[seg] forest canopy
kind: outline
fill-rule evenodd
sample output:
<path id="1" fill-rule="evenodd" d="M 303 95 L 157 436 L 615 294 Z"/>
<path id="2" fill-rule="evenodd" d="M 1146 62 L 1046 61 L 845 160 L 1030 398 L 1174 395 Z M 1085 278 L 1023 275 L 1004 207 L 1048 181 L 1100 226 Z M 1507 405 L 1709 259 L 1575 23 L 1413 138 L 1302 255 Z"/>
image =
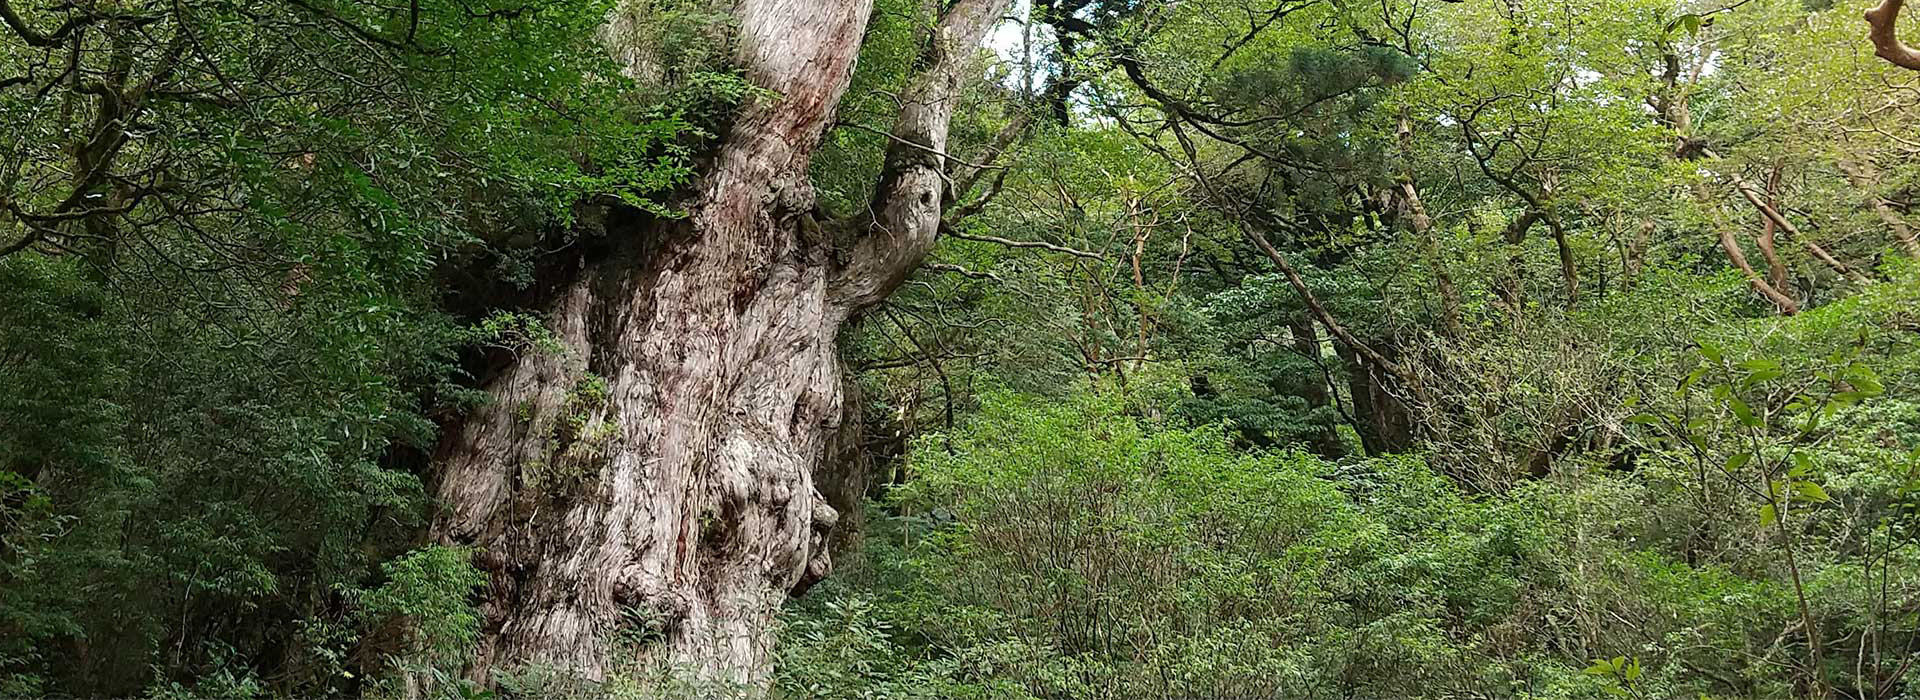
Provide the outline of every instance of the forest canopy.
<path id="1" fill-rule="evenodd" d="M 0 0 L 0 582 L 0 697 L 785 698 L 1909 698 L 1920 694 L 1920 161 L 1920 59 L 1901 0 L 1865 6 L 1794 0 Z"/>

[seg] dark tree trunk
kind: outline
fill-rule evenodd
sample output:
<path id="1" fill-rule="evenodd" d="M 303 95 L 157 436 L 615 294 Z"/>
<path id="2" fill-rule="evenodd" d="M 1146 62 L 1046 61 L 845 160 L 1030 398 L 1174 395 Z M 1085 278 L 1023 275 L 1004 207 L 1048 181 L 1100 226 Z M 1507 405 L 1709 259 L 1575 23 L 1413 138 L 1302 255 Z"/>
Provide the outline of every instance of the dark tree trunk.
<path id="1" fill-rule="evenodd" d="M 746 0 L 737 4 L 738 62 L 753 83 L 779 94 L 744 108 L 698 185 L 687 220 L 610 233 L 620 251 L 582 267 L 546 310 L 564 352 L 525 353 L 486 386 L 493 400 L 449 432 L 439 449 L 441 513 L 433 525 L 436 540 L 478 547 L 477 563 L 491 574 L 481 646 L 469 675 L 483 680 L 492 669 L 532 664 L 598 680 L 614 665 L 614 639 L 640 640 L 636 661 L 673 663 L 707 676 L 763 683 L 769 667 L 772 618 L 784 596 L 828 573 L 827 539 L 854 479 L 828 468 L 828 454 L 848 419 L 836 335 L 849 317 L 886 296 L 925 256 L 939 223 L 945 142 L 963 56 L 999 15 L 1005 2 L 964 1 L 947 12 L 928 44 L 933 55 L 904 98 L 896 139 L 912 142 L 911 153 L 890 154 L 871 226 L 859 241 L 832 241 L 816 221 L 807 167 L 849 82 L 871 0 Z M 970 22 L 958 32 L 947 25 L 957 15 Z"/>
<path id="2" fill-rule="evenodd" d="M 1289 329 L 1293 350 L 1318 367 L 1322 367 L 1324 361 L 1321 356 L 1321 342 L 1311 317 L 1304 311 L 1289 317 Z M 1299 393 L 1310 408 L 1323 411 L 1333 411 L 1334 399 L 1329 382 L 1330 377 L 1322 372 L 1319 376 L 1297 377 Z M 1346 455 L 1346 446 L 1341 439 L 1333 421 L 1328 421 L 1316 428 L 1307 443 L 1308 448 L 1316 454 L 1329 459 L 1335 459 Z"/>
<path id="3" fill-rule="evenodd" d="M 1378 456 L 1409 451 L 1414 446 L 1412 417 L 1405 404 L 1388 389 L 1382 369 L 1346 343 L 1335 342 L 1336 351 L 1345 363 L 1356 428 L 1368 456 Z"/>

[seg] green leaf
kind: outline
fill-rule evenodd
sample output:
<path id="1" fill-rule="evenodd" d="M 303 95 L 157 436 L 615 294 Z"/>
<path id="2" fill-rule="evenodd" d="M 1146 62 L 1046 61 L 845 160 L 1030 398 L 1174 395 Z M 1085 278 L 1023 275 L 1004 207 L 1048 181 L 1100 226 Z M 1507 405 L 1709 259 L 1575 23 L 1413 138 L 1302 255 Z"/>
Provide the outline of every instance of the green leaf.
<path id="1" fill-rule="evenodd" d="M 1812 481 L 1794 481 L 1792 485 L 1795 500 L 1806 502 L 1817 502 L 1822 503 L 1830 501 L 1830 497 L 1822 487 Z"/>
<path id="2" fill-rule="evenodd" d="M 1863 365 L 1852 365 L 1843 375 L 1847 382 L 1852 385 L 1856 392 L 1869 397 L 1878 396 L 1884 393 L 1884 387 L 1873 370 Z"/>
<path id="3" fill-rule="evenodd" d="M 1796 451 L 1792 454 L 1793 468 L 1787 473 L 1791 477 L 1804 477 L 1812 473 L 1813 469 L 1813 464 L 1810 455 L 1804 452 Z"/>
<path id="4" fill-rule="evenodd" d="M 1682 380 L 1677 389 L 1676 394 L 1684 396 L 1688 390 L 1702 379 L 1709 368 L 1704 365 L 1693 370 Z"/>
<path id="5" fill-rule="evenodd" d="M 1777 519 L 1777 512 L 1775 508 L 1772 504 L 1768 504 L 1761 507 L 1760 512 L 1760 525 L 1764 527 L 1774 524 Z"/>
<path id="6" fill-rule="evenodd" d="M 1757 370 L 1748 374 L 1742 381 L 1743 388 L 1750 388 L 1758 384 L 1776 379 L 1784 375 L 1783 371 L 1777 368 Z"/>
<path id="7" fill-rule="evenodd" d="M 1700 353 L 1704 358 L 1713 363 L 1718 364 L 1724 362 L 1724 355 L 1718 346 L 1704 341 L 1696 341 Z"/>
<path id="8" fill-rule="evenodd" d="M 1736 397 L 1728 396 L 1727 404 L 1735 414 L 1741 423 L 1746 426 L 1752 428 L 1764 427 L 1764 420 L 1756 414 L 1752 410 L 1745 402 Z"/>

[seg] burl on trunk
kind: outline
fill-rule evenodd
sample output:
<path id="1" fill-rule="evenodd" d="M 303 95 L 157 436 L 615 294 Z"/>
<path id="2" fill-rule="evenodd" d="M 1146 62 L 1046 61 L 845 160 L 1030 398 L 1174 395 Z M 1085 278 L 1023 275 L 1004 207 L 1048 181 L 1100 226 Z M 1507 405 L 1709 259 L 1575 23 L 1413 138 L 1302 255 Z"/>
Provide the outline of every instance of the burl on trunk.
<path id="1" fill-rule="evenodd" d="M 963 0 L 943 12 L 903 103 L 870 217 L 833 227 L 860 235 L 831 242 L 814 223 L 808 165 L 848 84 L 870 9 L 870 0 L 746 0 L 737 4 L 738 61 L 750 81 L 779 95 L 745 107 L 699 182 L 686 221 L 657 223 L 645 231 L 611 231 L 623 253 L 585 264 L 546 312 L 566 352 L 527 353 L 486 385 L 492 400 L 447 434 L 439 451 L 441 512 L 432 527 L 439 542 L 476 546 L 476 563 L 491 574 L 483 641 L 469 675 L 483 681 L 490 668 L 534 665 L 596 680 L 610 669 L 617 637 L 640 641 L 642 659 L 684 665 L 704 675 L 761 683 L 768 670 L 772 617 L 787 592 L 828 572 L 825 538 L 838 516 L 817 491 L 813 474 L 844 412 L 835 336 L 849 316 L 885 297 L 925 256 L 939 227 L 948 125 L 967 56 L 1004 10 L 1007 0 Z"/>

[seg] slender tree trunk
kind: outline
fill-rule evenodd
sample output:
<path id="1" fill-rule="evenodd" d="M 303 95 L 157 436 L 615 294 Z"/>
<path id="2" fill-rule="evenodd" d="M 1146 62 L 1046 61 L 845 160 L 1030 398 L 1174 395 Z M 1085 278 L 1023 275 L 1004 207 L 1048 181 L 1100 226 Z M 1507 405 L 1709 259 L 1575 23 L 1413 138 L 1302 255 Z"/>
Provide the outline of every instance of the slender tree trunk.
<path id="1" fill-rule="evenodd" d="M 886 297 L 923 258 L 938 227 L 946 133 L 964 57 L 999 13 L 999 2 L 964 0 L 949 11 L 928 46 L 939 47 L 904 95 L 894 148 L 880 186 L 870 233 L 858 241 L 834 241 L 816 221 L 807 170 L 851 77 L 871 0 L 745 0 L 735 5 L 739 63 L 750 81 L 779 95 L 744 107 L 696 188 L 688 217 L 610 233 L 620 240 L 616 253 L 588 263 L 560 288 L 545 315 L 565 351 L 525 354 L 485 386 L 493 399 L 448 432 L 439 451 L 441 512 L 432 527 L 438 541 L 477 547 L 476 562 L 491 575 L 482 639 L 469 675 L 484 682 L 490 669 L 532 664 L 595 680 L 622 662 L 667 662 L 709 677 L 763 683 L 769 667 L 772 618 L 784 596 L 828 573 L 827 536 L 839 517 L 815 481 L 846 415 L 836 335 L 850 316 Z M 948 27 L 956 14 L 982 26 Z M 636 642 L 630 650 L 615 650 L 618 638 Z"/>
<path id="2" fill-rule="evenodd" d="M 1567 296 L 1566 307 L 1571 308 L 1577 305 L 1580 295 L 1580 288 L 1576 264 L 1567 235 L 1556 214 L 1548 214 L 1546 219 L 1550 232 L 1554 239 L 1562 277 Z"/>
<path id="3" fill-rule="evenodd" d="M 1640 271 L 1644 263 L 1645 253 L 1650 241 L 1655 224 L 1652 220 L 1643 220 L 1636 230 L 1634 239 L 1628 249 L 1626 260 L 1623 264 L 1623 273 L 1626 278 L 1626 284 L 1629 288 L 1637 286 Z"/>
<path id="4" fill-rule="evenodd" d="M 1412 142 L 1411 121 L 1403 110 L 1397 124 L 1396 137 L 1404 164 L 1399 182 L 1399 191 L 1408 211 L 1410 225 L 1422 255 L 1434 273 L 1438 292 L 1441 298 L 1442 326 L 1448 335 L 1457 337 L 1462 334 L 1460 297 L 1451 275 L 1447 271 L 1432 230 L 1432 221 L 1413 181 L 1411 160 Z"/>
<path id="5" fill-rule="evenodd" d="M 1288 322 L 1291 343 L 1294 350 L 1317 367 L 1323 364 L 1321 340 L 1311 316 L 1304 311 L 1289 317 Z M 1280 393 L 1296 387 L 1310 409 L 1333 409 L 1335 400 L 1329 374 L 1320 373 L 1316 376 L 1290 377 L 1295 383 L 1295 387 L 1276 387 Z M 1328 459 L 1335 459 L 1345 456 L 1346 450 L 1332 420 L 1314 430 L 1308 445 L 1313 452 Z"/>
<path id="6" fill-rule="evenodd" d="M 1778 228 L 1770 218 L 1762 215 L 1762 232 L 1756 240 L 1757 245 L 1768 267 L 1767 277 L 1770 284 L 1784 294 L 1791 294 L 1792 290 L 1788 287 L 1787 270 L 1777 251 L 1776 241 Z M 1769 205 L 1777 208 L 1780 171 L 1776 167 L 1770 174 L 1767 185 L 1767 200 Z"/>

